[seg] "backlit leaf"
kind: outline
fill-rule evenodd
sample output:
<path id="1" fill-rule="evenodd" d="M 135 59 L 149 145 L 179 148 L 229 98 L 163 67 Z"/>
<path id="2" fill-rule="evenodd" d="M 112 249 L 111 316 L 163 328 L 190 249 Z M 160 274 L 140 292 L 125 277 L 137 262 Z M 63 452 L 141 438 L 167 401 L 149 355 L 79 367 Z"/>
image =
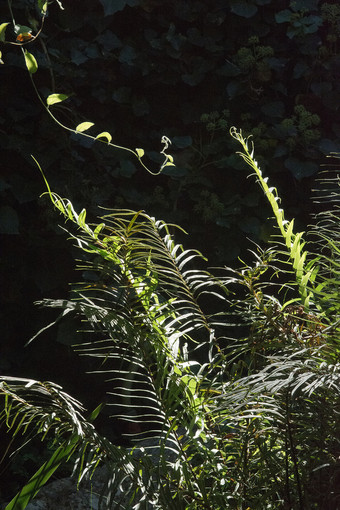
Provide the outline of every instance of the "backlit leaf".
<path id="1" fill-rule="evenodd" d="M 78 132 L 82 132 L 86 131 L 91 128 L 94 124 L 95 123 L 89 122 L 82 122 L 84 123 L 80 123 L 76 128 L 77 133 Z"/>
<path id="2" fill-rule="evenodd" d="M 25 60 L 26 66 L 30 74 L 34 74 L 37 70 L 38 69 L 38 65 L 36 60 L 34 56 L 26 50 L 25 51 Z"/>
<path id="3" fill-rule="evenodd" d="M 61 102 L 65 100 L 69 97 L 68 95 L 55 93 L 48 96 L 46 101 L 48 106 Z"/>
<path id="4" fill-rule="evenodd" d="M 144 155 L 144 150 L 140 148 L 136 148 L 136 151 L 139 158 L 142 158 Z"/>
<path id="5" fill-rule="evenodd" d="M 44 0 L 38 0 L 38 7 L 41 13 L 41 14 L 45 15 L 47 12 L 48 2 Z"/>
<path id="6" fill-rule="evenodd" d="M 7 27 L 9 23 L 8 22 L 6 23 L 2 23 L 0 26 L 0 41 L 3 42 L 5 41 L 5 32 Z"/>
<path id="7" fill-rule="evenodd" d="M 96 140 L 97 139 L 105 138 L 109 144 L 112 140 L 112 137 L 110 133 L 108 132 L 103 132 L 99 134 L 96 136 Z"/>

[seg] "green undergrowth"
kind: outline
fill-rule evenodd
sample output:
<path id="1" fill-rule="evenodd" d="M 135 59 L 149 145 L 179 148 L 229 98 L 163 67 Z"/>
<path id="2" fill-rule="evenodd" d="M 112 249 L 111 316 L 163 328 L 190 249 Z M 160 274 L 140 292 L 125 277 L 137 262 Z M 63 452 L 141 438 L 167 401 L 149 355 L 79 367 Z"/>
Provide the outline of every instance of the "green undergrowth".
<path id="1" fill-rule="evenodd" d="M 55 383 L 1 376 L 2 420 L 14 437 L 33 427 L 42 440 L 54 438 L 55 451 L 4 510 L 22 510 L 58 468 L 68 460 L 79 480 L 103 464 L 108 466 L 110 476 L 101 496 L 102 508 L 193 509 L 336 508 L 338 498 L 335 475 L 338 468 L 339 426 L 337 415 L 340 388 L 339 335 L 339 304 L 337 284 L 339 278 L 337 229 L 330 230 L 338 215 L 331 193 L 329 211 L 324 211 L 312 230 L 319 252 L 308 250 L 307 233 L 294 233 L 294 222 L 285 220 L 276 189 L 269 186 L 255 159 L 253 144 L 233 127 L 231 134 L 241 145 L 240 155 L 250 166 L 272 208 L 277 227 L 271 246 L 264 250 L 254 247 L 253 262 L 236 269 L 221 268 L 213 271 L 204 268 L 205 260 L 197 250 L 188 250 L 175 241 L 175 228 L 140 211 L 106 210 L 96 224 L 87 224 L 85 208 L 78 214 L 70 201 L 55 194 L 44 177 L 51 203 L 64 219 L 68 236 L 82 253 L 77 265 L 85 278 L 74 285 L 70 299 L 44 299 L 39 305 L 60 310 L 59 320 L 80 316 L 85 331 L 94 330 L 85 342 L 81 334 L 73 347 L 78 354 L 92 360 L 92 376 L 105 378 L 108 390 L 105 398 L 90 415 L 82 405 Z M 96 421 L 106 407 L 108 419 L 119 420 L 129 446 L 120 446 L 96 429 Z M 334 187 L 338 179 L 329 180 Z M 123 485 L 124 495 L 117 489 Z M 136 454 L 142 447 L 143 455 Z"/>

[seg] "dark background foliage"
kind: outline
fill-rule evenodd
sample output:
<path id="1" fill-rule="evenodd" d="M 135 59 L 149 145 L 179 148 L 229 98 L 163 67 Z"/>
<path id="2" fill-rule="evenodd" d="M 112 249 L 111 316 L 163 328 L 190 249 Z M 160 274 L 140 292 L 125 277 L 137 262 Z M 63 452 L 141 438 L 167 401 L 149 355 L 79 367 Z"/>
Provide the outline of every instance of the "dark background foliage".
<path id="1" fill-rule="evenodd" d="M 170 137 L 176 167 L 169 167 L 158 177 L 148 174 L 127 154 L 68 134 L 53 122 L 42 108 L 32 88 L 19 47 L 2 43 L 0 136 L 1 156 L 0 194 L 1 272 L 1 319 L 0 372 L 62 381 L 70 389 L 78 379 L 73 369 L 74 359 L 69 348 L 74 338 L 74 327 L 63 325 L 25 350 L 24 343 L 49 320 L 48 314 L 35 308 L 32 302 L 43 297 L 65 297 L 68 292 L 68 282 L 77 280 L 82 275 L 74 274 L 74 250 L 58 226 L 58 218 L 44 199 L 37 198 L 44 190 L 44 183 L 30 155 L 34 155 L 42 167 L 54 191 L 71 199 L 76 206 L 87 208 L 92 218 L 100 212 L 97 206 L 142 209 L 166 221 L 178 223 L 190 233 L 189 245 L 201 249 L 212 265 L 235 263 L 240 255 L 244 258 L 249 237 L 257 242 L 266 242 L 270 229 L 269 210 L 263 197 L 247 174 L 241 161 L 233 152 L 238 149 L 228 135 L 229 126 L 235 125 L 253 136 L 259 160 L 264 172 L 279 189 L 288 216 L 297 218 L 302 227 L 308 223 L 311 210 L 310 191 L 317 173 L 327 154 L 339 149 L 340 130 L 339 111 L 340 99 L 339 68 L 340 7 L 337 1 L 301 0 L 207 0 L 166 2 L 162 0 L 64 0 L 62 11 L 56 2 L 52 3 L 41 36 L 28 47 L 38 61 L 37 85 L 43 98 L 54 92 L 69 94 L 70 98 L 52 110 L 60 120 L 72 128 L 85 119 L 96 123 L 91 132 L 110 131 L 116 144 L 144 148 L 150 167 L 158 170 L 162 134 Z M 40 21 L 33 0 L 16 0 L 12 5 L 16 22 L 34 27 Z M 1 2 L 0 22 L 11 21 L 6 2 Z M 8 27 L 5 39 L 15 41 L 13 30 Z"/>

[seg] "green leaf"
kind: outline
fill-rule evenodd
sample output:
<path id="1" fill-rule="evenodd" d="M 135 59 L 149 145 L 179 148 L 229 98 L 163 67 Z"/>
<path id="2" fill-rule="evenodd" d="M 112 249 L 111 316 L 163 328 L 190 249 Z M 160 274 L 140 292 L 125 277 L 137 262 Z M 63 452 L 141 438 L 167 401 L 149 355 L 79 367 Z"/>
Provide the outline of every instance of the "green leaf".
<path id="1" fill-rule="evenodd" d="M 86 131 L 91 128 L 94 124 L 95 123 L 89 122 L 83 122 L 78 125 L 75 130 L 78 132 L 82 132 Z"/>
<path id="2" fill-rule="evenodd" d="M 283 23 L 291 21 L 292 13 L 290 10 L 286 9 L 275 14 L 275 21 L 278 23 Z"/>
<path id="3" fill-rule="evenodd" d="M 15 25 L 14 30 L 14 31 L 16 35 L 23 34 L 30 34 L 32 32 L 32 28 L 24 25 Z"/>
<path id="4" fill-rule="evenodd" d="M 286 231 L 286 246 L 289 248 L 291 248 L 292 238 L 294 223 L 294 218 L 289 224 Z"/>
<path id="5" fill-rule="evenodd" d="M 139 158 L 142 158 L 144 155 L 144 150 L 140 148 L 136 148 L 136 151 Z"/>
<path id="6" fill-rule="evenodd" d="M 95 420 L 100 413 L 103 408 L 105 404 L 101 403 L 92 411 L 89 417 L 89 421 L 92 422 Z"/>
<path id="7" fill-rule="evenodd" d="M 25 51 L 25 60 L 26 66 L 30 74 L 34 74 L 37 70 L 38 69 L 38 65 L 36 60 L 34 56 L 26 50 Z"/>
<path id="8" fill-rule="evenodd" d="M 110 133 L 108 132 L 103 132 L 99 134 L 96 137 L 96 139 L 105 138 L 109 144 L 112 140 L 112 137 Z"/>
<path id="9" fill-rule="evenodd" d="M 125 0 L 100 0 L 100 2 L 104 8 L 104 12 L 105 16 L 111 15 L 116 13 L 117 12 L 123 10 L 127 3 L 127 1 Z"/>
<path id="10" fill-rule="evenodd" d="M 19 218 L 18 214 L 15 209 L 7 205 L 3 205 L 5 206 L 0 207 L 0 234 L 19 234 Z"/>
<path id="11" fill-rule="evenodd" d="M 5 33 L 6 29 L 9 24 L 8 22 L 6 23 L 2 23 L 0 26 L 0 42 L 4 42 L 5 40 Z"/>
<path id="12" fill-rule="evenodd" d="M 256 14 L 258 10 L 257 6 L 245 0 L 232 0 L 231 5 L 231 12 L 235 13 L 237 15 L 246 18 L 250 18 Z"/>
<path id="13" fill-rule="evenodd" d="M 294 176 L 297 180 L 301 180 L 303 178 L 309 177 L 317 173 L 319 169 L 317 163 L 310 161 L 303 161 L 293 157 L 288 157 L 285 162 L 285 166 Z"/>
<path id="14" fill-rule="evenodd" d="M 55 93 L 48 96 L 46 101 L 48 106 L 61 102 L 65 100 L 69 97 L 68 95 Z"/>
<path id="15" fill-rule="evenodd" d="M 79 214 L 77 222 L 78 224 L 81 228 L 85 228 L 86 212 L 86 211 L 84 208 Z"/>
<path id="16" fill-rule="evenodd" d="M 162 170 L 164 174 L 176 179 L 186 176 L 188 173 L 188 168 L 184 167 L 179 167 L 171 163 L 167 163 L 166 165 L 162 166 Z"/>
<path id="17" fill-rule="evenodd" d="M 192 144 L 192 137 L 190 136 L 175 136 L 172 140 L 173 144 L 178 148 L 186 148 L 191 146 Z"/>
<path id="18" fill-rule="evenodd" d="M 47 1 L 43 0 L 38 0 L 38 7 L 41 13 L 41 14 L 45 15 L 47 13 L 48 3 Z"/>

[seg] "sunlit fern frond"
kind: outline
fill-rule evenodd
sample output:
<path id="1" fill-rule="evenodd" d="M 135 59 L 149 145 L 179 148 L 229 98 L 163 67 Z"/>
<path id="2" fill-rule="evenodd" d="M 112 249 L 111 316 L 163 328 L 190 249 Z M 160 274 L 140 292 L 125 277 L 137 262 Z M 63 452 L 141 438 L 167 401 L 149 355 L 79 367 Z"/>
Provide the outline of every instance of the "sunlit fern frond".
<path id="1" fill-rule="evenodd" d="M 213 318 L 203 312 L 200 301 L 209 296 L 210 300 L 224 297 L 219 290 L 215 280 L 207 271 L 195 268 L 205 260 L 197 250 L 185 250 L 182 245 L 176 244 L 169 230 L 176 228 L 154 219 L 143 213 L 124 210 L 111 211 L 100 218 L 100 223 L 94 227 L 86 224 L 84 214 L 77 215 L 69 203 L 59 202 L 60 208 L 79 228 L 70 235 L 84 254 L 78 266 L 84 277 L 83 281 L 72 286 L 72 301 L 45 300 L 39 304 L 76 313 L 97 333 L 87 342 L 79 343 L 75 348 L 80 355 L 91 357 L 94 361 L 92 373 L 106 379 L 106 412 L 121 424 L 124 436 L 132 441 L 150 438 L 167 439 L 167 448 L 177 447 L 172 431 L 180 425 L 191 430 L 195 421 L 195 405 L 183 406 L 183 399 L 191 398 L 183 383 L 178 384 L 178 375 L 182 374 L 184 382 L 190 365 L 191 351 L 203 345 L 209 351 L 209 343 L 214 343 Z M 182 407 L 188 408 L 183 415 Z"/>

